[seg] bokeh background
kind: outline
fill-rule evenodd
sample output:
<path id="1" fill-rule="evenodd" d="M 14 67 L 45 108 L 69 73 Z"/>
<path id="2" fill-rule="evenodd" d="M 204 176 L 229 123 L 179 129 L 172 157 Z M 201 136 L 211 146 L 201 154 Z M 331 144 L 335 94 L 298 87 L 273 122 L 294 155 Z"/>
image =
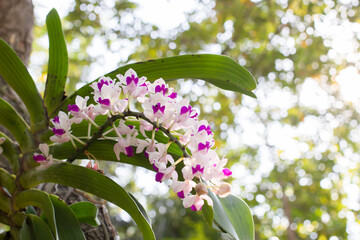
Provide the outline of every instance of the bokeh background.
<path id="1" fill-rule="evenodd" d="M 256 227 L 256 239 L 318 239 L 323 240 L 360 239 L 360 178 L 359 174 L 360 154 L 360 117 L 360 56 L 359 49 L 360 29 L 359 0 L 322 0 L 280 0 L 258 1 L 240 0 L 117 0 L 77 0 L 49 1 L 33 0 L 36 20 L 32 53 L 29 68 L 40 90 L 45 88 L 48 43 L 45 22 L 46 14 L 54 7 L 59 11 L 67 41 L 70 60 L 67 92 L 71 93 L 84 84 L 126 63 L 170 56 L 193 53 L 210 53 L 227 55 L 248 69 L 259 83 L 255 91 L 257 99 L 222 90 L 196 79 L 181 79 L 170 84 L 183 96 L 191 100 L 191 104 L 201 112 L 200 117 L 209 121 L 215 133 L 217 151 L 220 156 L 227 155 L 232 172 L 232 192 L 246 200 L 252 211 Z M 180 201 L 169 189 L 165 183 L 159 184 L 154 181 L 154 174 L 145 170 L 114 163 L 101 166 L 106 174 L 135 195 L 146 208 L 152 220 L 157 239 L 219 239 L 220 235 L 206 224 L 201 214 L 183 208 Z M 109 207 L 113 222 L 123 239 L 141 239 L 141 235 L 127 214 L 110 204 Z"/>

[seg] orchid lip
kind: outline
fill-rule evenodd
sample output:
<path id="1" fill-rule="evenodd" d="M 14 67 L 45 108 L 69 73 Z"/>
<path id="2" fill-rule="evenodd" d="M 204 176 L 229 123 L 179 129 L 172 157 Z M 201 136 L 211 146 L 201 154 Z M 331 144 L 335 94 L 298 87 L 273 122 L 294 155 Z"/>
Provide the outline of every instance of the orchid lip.
<path id="1" fill-rule="evenodd" d="M 59 118 L 60 117 L 56 116 L 53 118 L 53 122 L 56 123 L 60 123 Z"/>
<path id="2" fill-rule="evenodd" d="M 132 146 L 127 146 L 129 147 L 125 147 L 126 153 L 128 157 L 130 157 L 134 156 L 134 151 Z"/>
<path id="3" fill-rule="evenodd" d="M 185 197 L 184 193 L 185 192 L 181 191 L 177 193 L 177 196 L 182 199 L 186 198 Z"/>
<path id="4" fill-rule="evenodd" d="M 65 132 L 65 130 L 60 128 L 61 129 L 53 128 L 52 130 L 54 134 L 60 136 L 64 134 Z"/>
<path id="5" fill-rule="evenodd" d="M 158 85 L 156 86 L 155 89 L 155 93 L 161 92 L 160 93 L 162 92 L 163 95 L 165 95 L 168 89 L 168 88 L 165 87 L 165 84 L 160 85 L 162 86 Z"/>
<path id="6" fill-rule="evenodd" d="M 155 181 L 160 182 L 162 182 L 162 179 L 164 175 L 164 173 L 159 172 L 156 174 Z"/>
<path id="7" fill-rule="evenodd" d="M 108 99 L 103 99 L 100 97 L 99 96 L 98 102 L 103 105 L 110 106 L 110 100 Z"/>
<path id="8" fill-rule="evenodd" d="M 227 176 L 231 176 L 232 174 L 232 170 L 231 172 L 228 168 L 224 168 L 223 171 L 224 175 Z"/>
<path id="9" fill-rule="evenodd" d="M 68 111 L 79 112 L 80 111 L 79 107 L 75 104 L 71 105 L 70 103 L 68 106 Z"/>
<path id="10" fill-rule="evenodd" d="M 199 133 L 201 131 L 204 130 L 206 131 L 208 135 L 212 134 L 211 127 L 209 126 L 201 125 L 198 130 Z"/>
<path id="11" fill-rule="evenodd" d="M 198 172 L 200 172 L 202 175 L 204 171 L 204 167 L 200 168 L 202 167 L 198 164 L 199 165 L 196 165 L 195 169 L 193 166 L 192 169 L 192 174 L 194 174 Z"/>
<path id="12" fill-rule="evenodd" d="M 103 81 L 105 80 L 101 79 L 100 82 L 97 83 L 97 85 L 100 92 L 101 90 L 103 85 L 106 84 L 104 85 L 109 85 L 108 81 Z"/>
<path id="13" fill-rule="evenodd" d="M 157 104 L 152 106 L 153 112 L 154 114 L 158 112 L 159 110 L 162 114 L 163 112 L 164 114 L 165 106 L 161 106 L 160 102 L 159 104 L 158 102 Z"/>
<path id="14" fill-rule="evenodd" d="M 46 159 L 43 155 L 39 154 L 40 155 L 34 155 L 33 158 L 36 162 L 41 162 L 46 160 Z"/>
<path id="15" fill-rule="evenodd" d="M 206 144 L 204 144 L 200 142 L 198 145 L 198 151 L 200 151 L 206 149 L 207 152 L 210 148 L 210 142 L 207 141 Z"/>
<path id="16" fill-rule="evenodd" d="M 131 77 L 129 75 L 126 79 L 127 86 L 128 85 L 132 83 L 130 82 L 135 82 L 133 83 L 137 86 L 139 79 L 139 78 L 134 76 L 134 74 L 132 74 Z"/>

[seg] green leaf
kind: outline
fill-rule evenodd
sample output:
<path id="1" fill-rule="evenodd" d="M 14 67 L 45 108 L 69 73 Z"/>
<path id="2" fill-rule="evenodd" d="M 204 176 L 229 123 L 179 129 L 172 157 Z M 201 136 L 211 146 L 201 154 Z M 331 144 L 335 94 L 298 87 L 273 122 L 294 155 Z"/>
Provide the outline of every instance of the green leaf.
<path id="1" fill-rule="evenodd" d="M 7 213 L 10 211 L 10 198 L 9 198 L 2 193 L 0 191 L 0 210 Z"/>
<path id="2" fill-rule="evenodd" d="M 213 226 L 214 212 L 212 207 L 208 205 L 207 201 L 204 201 L 204 204 L 201 211 L 202 211 L 203 214 L 208 225 L 212 227 Z"/>
<path id="3" fill-rule="evenodd" d="M 25 210 L 26 214 L 35 214 L 36 216 L 37 213 L 34 207 L 32 206 L 27 206 Z"/>
<path id="4" fill-rule="evenodd" d="M 54 238 L 49 228 L 45 222 L 39 217 L 35 215 L 31 214 L 28 214 L 26 219 L 24 222 L 20 232 L 20 239 L 23 240 L 36 240 L 34 239 L 43 240 L 49 240 L 54 239 Z"/>
<path id="5" fill-rule="evenodd" d="M 28 206 L 35 206 L 40 208 L 47 219 L 47 220 L 54 235 L 57 239 L 57 231 L 54 208 L 49 196 L 46 192 L 35 189 L 30 189 L 28 190 L 22 191 L 20 192 L 16 195 L 14 200 L 16 205 L 19 209 L 23 209 L 27 207 Z"/>
<path id="6" fill-rule="evenodd" d="M 46 25 L 48 30 L 49 40 L 49 57 L 47 78 L 44 96 L 44 101 L 46 106 L 49 113 L 52 113 L 55 109 L 61 102 L 64 96 L 64 92 L 68 69 L 68 55 L 64 35 L 62 29 L 61 22 L 58 14 L 56 10 L 52 9 L 47 16 L 46 21 Z"/>
<path id="7" fill-rule="evenodd" d="M 9 215 L 2 212 L 0 212 L 0 223 L 10 226 L 11 223 L 9 217 L 7 216 Z"/>
<path id="8" fill-rule="evenodd" d="M 71 209 L 80 223 L 86 223 L 90 225 L 95 227 L 99 225 L 100 223 L 97 217 L 98 212 L 98 208 L 93 203 L 89 202 L 80 202 L 70 205 L 70 207 Z"/>
<path id="9" fill-rule="evenodd" d="M 5 99 L 0 98 L 0 124 L 2 125 L 10 131 L 17 141 L 22 149 L 25 150 L 31 148 L 34 140 L 33 139 L 32 135 L 28 126 L 21 116 L 20 116 L 12 106 L 4 100 Z"/>
<path id="10" fill-rule="evenodd" d="M 17 173 L 19 169 L 19 153 L 17 149 L 15 144 L 13 143 L 9 137 L 4 134 L 5 133 L 0 132 L 0 137 L 6 138 L 5 139 L 5 140 L 1 145 L 0 147 L 3 149 L 3 153 L 2 154 L 7 158 L 14 173 Z"/>
<path id="11" fill-rule="evenodd" d="M 12 89 L 17 93 L 24 103 L 29 113 L 31 121 L 31 127 L 34 132 L 46 128 L 48 122 L 45 109 L 43 103 L 42 99 L 38 91 L 34 82 L 26 68 L 19 57 L 17 56 L 15 52 L 4 40 L 0 39 L 0 74 Z"/>
<path id="12" fill-rule="evenodd" d="M 223 89 L 239 92 L 252 97 L 257 97 L 251 92 L 256 86 L 256 82 L 250 73 L 232 59 L 228 57 L 220 55 L 204 54 L 197 54 L 193 55 L 184 55 L 153 60 L 125 65 L 105 75 L 115 79 L 117 74 L 123 74 L 130 68 L 134 69 L 139 76 L 146 76 L 149 81 L 153 81 L 159 78 L 163 78 L 165 81 L 169 81 L 184 78 L 193 78 L 202 79 Z M 68 104 L 73 104 L 77 95 L 84 96 L 89 96 L 93 90 L 89 85 L 92 83 L 89 83 L 64 100 L 60 107 L 51 115 L 52 117 L 60 110 L 66 110 Z"/>
<path id="13" fill-rule="evenodd" d="M 14 193 L 16 185 L 15 182 L 15 176 L 10 174 L 9 172 L 2 168 L 0 168 L 0 186 L 2 186 L 6 188 L 10 194 Z"/>
<path id="14" fill-rule="evenodd" d="M 209 191 L 208 195 L 212 198 L 213 202 L 214 216 L 215 224 L 223 231 L 228 233 L 238 240 L 255 240 L 254 224 L 250 209 L 246 203 L 241 199 L 233 195 L 229 195 L 228 197 L 224 198 L 220 198 L 213 193 Z"/>
<path id="15" fill-rule="evenodd" d="M 44 182 L 52 182 L 73 187 L 93 194 L 115 204 L 129 213 L 141 230 L 144 239 L 156 239 L 150 225 L 133 200 L 124 189 L 109 178 L 97 172 L 87 168 L 66 163 L 59 163 L 53 165 L 46 169 L 38 170 L 32 169 L 23 174 L 19 179 L 21 185 L 26 188 L 32 187 Z"/>
<path id="16" fill-rule="evenodd" d="M 54 208 L 55 214 L 56 224 L 58 232 L 59 238 L 61 240 L 85 240 L 85 238 L 80 225 L 75 215 L 71 209 L 63 200 L 59 199 L 59 197 L 54 195 L 49 195 Z"/>
<path id="17" fill-rule="evenodd" d="M 144 208 L 136 198 L 130 193 L 128 193 L 133 200 L 135 202 L 139 209 L 142 213 L 148 222 L 150 225 L 151 223 L 150 218 L 149 218 L 145 209 Z"/>

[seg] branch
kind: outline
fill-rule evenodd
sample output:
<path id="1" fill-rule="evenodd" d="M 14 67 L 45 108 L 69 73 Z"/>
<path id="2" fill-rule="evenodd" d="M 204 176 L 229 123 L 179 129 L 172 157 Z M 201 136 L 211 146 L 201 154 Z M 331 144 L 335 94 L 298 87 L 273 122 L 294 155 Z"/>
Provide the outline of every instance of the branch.
<path id="1" fill-rule="evenodd" d="M 83 146 L 77 149 L 75 153 L 68 158 L 67 161 L 68 162 L 72 163 L 78 156 L 88 149 L 91 144 L 102 136 L 106 129 L 110 126 L 117 120 L 121 118 L 125 119 L 127 117 L 134 117 L 138 119 L 142 119 L 153 125 L 153 127 L 158 129 L 162 131 L 170 140 L 169 141 L 174 143 L 179 147 L 183 154 L 184 159 L 185 158 L 189 158 L 190 156 L 187 152 L 185 146 L 181 144 L 179 140 L 173 135 L 171 134 L 170 130 L 164 127 L 163 127 L 161 123 L 160 124 L 156 122 L 151 120 L 145 116 L 143 112 L 136 112 L 128 110 L 127 110 L 122 113 L 123 114 L 114 115 L 108 118 L 105 122 L 93 136 Z"/>

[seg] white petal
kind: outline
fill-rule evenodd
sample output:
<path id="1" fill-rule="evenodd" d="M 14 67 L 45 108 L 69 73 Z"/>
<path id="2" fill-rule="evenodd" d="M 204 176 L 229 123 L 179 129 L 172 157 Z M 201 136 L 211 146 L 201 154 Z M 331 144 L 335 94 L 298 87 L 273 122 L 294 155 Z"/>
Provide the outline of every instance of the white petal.
<path id="1" fill-rule="evenodd" d="M 211 198 L 207 195 L 201 195 L 200 197 L 205 200 L 206 200 L 209 206 L 213 206 L 213 202 Z"/>
<path id="2" fill-rule="evenodd" d="M 46 157 L 49 156 L 49 148 L 47 144 L 40 144 L 39 147 L 40 150 Z"/>

